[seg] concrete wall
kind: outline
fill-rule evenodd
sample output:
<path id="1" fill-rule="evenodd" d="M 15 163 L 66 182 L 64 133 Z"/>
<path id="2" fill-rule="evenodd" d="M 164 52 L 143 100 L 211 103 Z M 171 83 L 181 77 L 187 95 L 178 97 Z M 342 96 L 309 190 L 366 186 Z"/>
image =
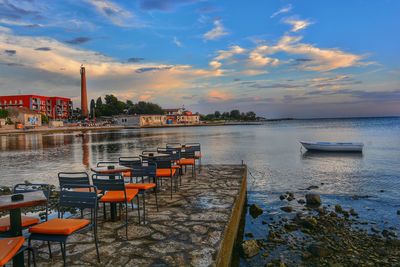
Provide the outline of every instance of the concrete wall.
<path id="1" fill-rule="evenodd" d="M 117 116 L 113 118 L 117 123 L 118 125 L 129 126 L 140 126 L 140 117 L 137 115 L 128 115 L 126 116 Z"/>
<path id="2" fill-rule="evenodd" d="M 49 121 L 49 127 L 52 128 L 63 127 L 64 125 L 63 121 Z"/>

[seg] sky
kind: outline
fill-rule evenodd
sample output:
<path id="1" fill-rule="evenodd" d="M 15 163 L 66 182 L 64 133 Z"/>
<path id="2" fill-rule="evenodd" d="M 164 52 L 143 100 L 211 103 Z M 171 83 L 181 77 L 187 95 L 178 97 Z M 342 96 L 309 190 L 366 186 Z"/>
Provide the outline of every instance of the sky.
<path id="1" fill-rule="evenodd" d="M 224 0 L 67 0 L 60 1 L 27 0 L 0 0 L 0 95 L 33 94 L 72 97 L 75 108 L 80 106 L 80 65 L 84 64 L 87 74 L 89 99 L 112 93 L 123 100 L 156 102 L 165 108 L 185 107 L 195 112 L 208 113 L 238 109 L 245 112 L 251 111 L 268 118 L 290 117 L 295 118 L 375 116 L 400 115 L 400 0 L 326 0 L 254 0 L 250 1 Z"/>

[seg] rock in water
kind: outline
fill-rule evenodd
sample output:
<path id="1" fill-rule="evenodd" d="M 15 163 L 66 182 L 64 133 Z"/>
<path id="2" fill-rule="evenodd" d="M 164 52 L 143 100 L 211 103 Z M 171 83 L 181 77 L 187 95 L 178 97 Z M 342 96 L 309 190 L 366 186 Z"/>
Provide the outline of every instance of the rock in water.
<path id="1" fill-rule="evenodd" d="M 255 240 L 247 240 L 242 243 L 242 248 L 244 255 L 246 258 L 250 258 L 258 254 L 260 250 L 260 248 L 257 241 Z"/>
<path id="2" fill-rule="evenodd" d="M 321 202 L 320 195 L 316 194 L 307 194 L 305 195 L 306 199 L 306 204 L 312 206 L 317 206 L 321 205 Z"/>
<path id="3" fill-rule="evenodd" d="M 307 189 L 306 187 L 306 190 L 318 189 L 320 187 L 313 185 L 311 187 L 310 185 Z"/>
<path id="4" fill-rule="evenodd" d="M 400 215 L 400 210 L 398 210 L 397 213 L 397 215 Z"/>
<path id="5" fill-rule="evenodd" d="M 250 215 L 254 218 L 256 218 L 263 213 L 263 210 L 256 204 L 252 204 L 250 207 Z"/>
<path id="6" fill-rule="evenodd" d="M 343 213 L 343 207 L 342 209 L 341 205 L 337 204 L 335 206 L 335 211 L 338 213 Z"/>
<path id="7" fill-rule="evenodd" d="M 299 204 L 303 204 L 307 202 L 306 201 L 302 199 L 300 199 L 297 201 Z"/>
<path id="8" fill-rule="evenodd" d="M 283 200 L 287 197 L 284 195 L 280 195 L 279 199 L 280 197 L 280 200 Z"/>
<path id="9" fill-rule="evenodd" d="M 358 216 L 358 214 L 352 207 L 349 211 L 350 215 L 354 216 Z"/>
<path id="10" fill-rule="evenodd" d="M 327 249 L 325 244 L 321 243 L 312 243 L 307 249 L 311 254 L 317 257 L 325 257 L 329 255 L 330 253 L 331 252 Z"/>
<path id="11" fill-rule="evenodd" d="M 292 212 L 293 210 L 294 209 L 290 206 L 284 206 L 286 207 L 281 207 L 280 209 L 286 212 Z"/>

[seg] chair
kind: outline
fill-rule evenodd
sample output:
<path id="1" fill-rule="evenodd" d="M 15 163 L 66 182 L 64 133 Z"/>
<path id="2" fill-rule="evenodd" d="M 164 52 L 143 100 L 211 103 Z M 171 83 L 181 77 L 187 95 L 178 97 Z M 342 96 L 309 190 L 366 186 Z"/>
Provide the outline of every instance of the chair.
<path id="1" fill-rule="evenodd" d="M 46 198 L 49 199 L 50 193 L 50 186 L 47 184 L 35 183 L 37 184 L 16 184 L 13 188 L 13 192 L 14 194 L 21 193 L 25 193 L 38 191 L 42 191 Z M 8 216 L 0 218 L 0 233 L 4 236 L 9 236 L 8 230 L 9 231 L 11 226 L 10 223 L 10 218 L 11 217 Z M 21 216 L 21 226 L 24 228 L 34 225 L 40 222 L 40 218 L 31 216 Z M 46 201 L 45 219 L 47 222 L 48 216 L 48 204 Z"/>
<path id="2" fill-rule="evenodd" d="M 193 149 L 195 151 L 195 155 L 194 159 L 199 161 L 199 174 L 201 171 L 201 163 L 202 157 L 201 148 L 201 144 L 199 143 L 187 143 L 186 142 L 185 147 L 189 147 Z"/>
<path id="3" fill-rule="evenodd" d="M 89 185 L 65 185 L 60 190 L 60 194 L 58 212 L 58 217 L 47 221 L 29 228 L 30 235 L 28 243 L 30 247 L 32 240 L 39 240 L 51 242 L 58 242 L 60 243 L 64 266 L 66 265 L 66 245 L 68 237 L 73 234 L 93 230 L 98 262 L 100 262 L 100 257 L 98 248 L 97 225 L 97 206 L 98 196 L 96 187 Z M 74 218 L 63 218 L 66 211 L 71 208 L 82 209 L 90 209 L 90 220 L 81 218 L 78 219 Z M 77 190 L 75 189 L 86 188 L 86 190 Z"/>
<path id="4" fill-rule="evenodd" d="M 172 167 L 172 161 L 170 155 L 162 157 L 149 158 L 149 162 L 155 162 L 157 167 L 156 172 L 156 178 L 161 178 L 159 179 L 165 178 L 169 178 L 171 182 L 171 189 L 170 187 L 171 193 L 171 197 L 172 199 L 173 187 L 173 179 L 176 177 L 177 169 Z M 175 191 L 176 189 L 176 182 L 175 184 Z"/>
<path id="5" fill-rule="evenodd" d="M 60 172 L 59 174 L 58 172 L 59 186 L 60 188 L 64 187 L 64 186 L 69 184 L 78 185 L 90 185 L 90 180 L 89 175 L 85 172 Z M 74 188 L 75 192 L 77 190 L 90 190 L 90 188 Z"/>
<path id="6" fill-rule="evenodd" d="M 181 149 L 169 147 L 165 147 L 167 148 L 157 148 L 157 152 L 166 154 L 170 155 L 171 160 L 173 164 L 172 163 L 172 168 L 177 169 L 179 174 L 180 182 L 181 184 L 182 166 L 180 165 L 178 165 L 178 163 L 181 158 Z"/>
<path id="7" fill-rule="evenodd" d="M 187 166 L 191 166 L 192 168 L 192 177 L 196 176 L 195 175 L 195 149 L 191 147 L 186 147 L 182 149 L 180 154 L 181 158 L 177 164 L 181 166 L 182 168 L 184 165 L 186 171 Z"/>
<path id="8" fill-rule="evenodd" d="M 128 189 L 125 187 L 125 183 L 121 176 L 116 175 L 100 174 L 93 174 L 92 179 L 93 183 L 98 189 L 103 191 L 104 195 L 100 198 L 100 202 L 105 203 L 110 203 L 111 205 L 112 213 L 116 204 L 125 204 L 125 219 L 126 237 L 128 240 L 128 203 L 132 202 L 136 196 L 138 200 L 138 212 L 140 217 L 139 204 L 138 189 Z"/>
<path id="9" fill-rule="evenodd" d="M 23 246 L 25 239 L 22 235 L 17 237 L 12 237 L 1 239 L 0 240 L 0 266 L 4 266 L 5 265 L 17 255 L 17 254 L 22 253 L 27 250 L 31 252 L 32 252 L 34 266 L 36 267 L 36 259 L 35 252 L 32 248 Z M 30 266 L 30 257 L 29 255 L 28 266 Z"/>
<path id="10" fill-rule="evenodd" d="M 159 211 L 157 194 L 157 186 L 156 175 L 157 167 L 156 163 L 152 162 L 144 162 L 139 166 L 132 166 L 133 173 L 135 174 L 136 178 L 138 178 L 137 174 L 140 174 L 142 179 L 142 183 L 132 183 L 132 182 L 125 185 L 127 189 L 135 189 L 139 190 L 139 193 L 141 193 L 143 197 L 143 219 L 145 224 L 146 222 L 146 218 L 145 195 L 148 190 L 153 189 L 153 191 L 155 195 L 156 205 L 157 211 Z M 144 179 L 146 176 L 149 180 L 153 178 L 154 183 L 150 183 L 150 180 L 148 183 L 144 183 Z M 140 224 L 140 219 L 139 222 Z"/>
<path id="11" fill-rule="evenodd" d="M 167 143 L 166 146 L 167 148 L 171 148 L 182 147 L 182 144 L 180 143 Z"/>
<path id="12" fill-rule="evenodd" d="M 141 166 L 142 162 L 140 157 L 120 157 L 119 160 L 119 165 L 131 168 L 132 169 L 134 169 L 135 166 Z M 132 182 L 132 178 L 135 177 L 133 172 L 132 170 L 123 173 L 123 177 L 127 178 L 128 176 L 130 179 L 131 184 Z M 139 176 L 136 176 L 136 183 L 137 181 L 138 183 L 137 178 L 142 176 L 140 175 L 140 173 Z"/>

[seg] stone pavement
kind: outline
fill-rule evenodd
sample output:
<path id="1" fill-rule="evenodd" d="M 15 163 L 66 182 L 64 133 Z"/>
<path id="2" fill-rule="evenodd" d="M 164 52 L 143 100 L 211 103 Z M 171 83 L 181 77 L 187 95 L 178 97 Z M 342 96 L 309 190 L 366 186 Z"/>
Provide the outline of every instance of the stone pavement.
<path id="1" fill-rule="evenodd" d="M 168 181 L 164 181 L 164 190 L 158 194 L 160 211 L 156 212 L 154 193 L 148 194 L 146 203 L 147 215 L 146 213 L 147 225 L 138 225 L 137 210 L 132 210 L 129 206 L 129 216 L 128 241 L 125 237 L 125 227 L 121 227 L 123 221 L 113 222 L 104 222 L 102 215 L 102 207 L 99 211 L 99 246 L 101 263 L 97 262 L 92 232 L 81 234 L 72 235 L 67 244 L 67 266 L 214 266 L 226 228 L 231 219 L 232 209 L 239 195 L 242 181 L 244 176 L 245 168 L 239 165 L 205 165 L 195 179 L 191 177 L 190 170 L 182 179 L 182 184 L 171 200 L 169 193 Z M 47 246 L 39 242 L 33 242 L 33 246 L 39 249 L 38 266 L 62 266 L 62 260 L 59 244 L 52 243 L 53 258 L 49 259 Z"/>

